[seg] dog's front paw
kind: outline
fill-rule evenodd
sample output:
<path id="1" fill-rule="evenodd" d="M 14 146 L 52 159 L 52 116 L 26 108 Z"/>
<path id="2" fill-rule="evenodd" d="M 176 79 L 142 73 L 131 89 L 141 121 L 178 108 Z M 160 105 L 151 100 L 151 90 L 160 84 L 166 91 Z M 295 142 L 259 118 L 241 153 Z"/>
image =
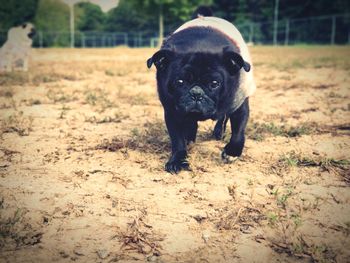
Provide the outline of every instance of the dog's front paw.
<path id="1" fill-rule="evenodd" d="M 168 162 L 167 162 L 165 166 L 165 170 L 170 173 L 175 174 L 181 171 L 182 170 L 190 170 L 189 163 L 186 158 L 187 158 L 187 153 L 184 151 L 180 151 L 182 152 L 178 152 L 172 155 Z"/>
<path id="2" fill-rule="evenodd" d="M 237 160 L 239 156 L 241 156 L 243 150 L 244 144 L 244 139 L 241 140 L 236 142 L 234 142 L 230 141 L 225 147 L 223 151 L 222 152 L 221 156 L 224 162 L 229 163 L 231 163 Z"/>
<path id="3" fill-rule="evenodd" d="M 224 163 L 233 163 L 237 161 L 239 157 L 237 156 L 231 156 L 226 153 L 225 148 L 222 152 L 221 157 Z"/>

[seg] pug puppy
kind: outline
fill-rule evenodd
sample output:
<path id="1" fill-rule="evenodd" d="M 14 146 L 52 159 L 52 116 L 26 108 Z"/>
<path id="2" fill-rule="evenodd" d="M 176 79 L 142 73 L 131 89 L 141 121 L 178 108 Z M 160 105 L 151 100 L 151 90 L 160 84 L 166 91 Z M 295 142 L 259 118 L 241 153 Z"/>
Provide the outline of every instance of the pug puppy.
<path id="1" fill-rule="evenodd" d="M 32 44 L 32 40 L 36 32 L 34 26 L 30 23 L 25 23 L 19 26 L 11 28 L 8 32 L 7 40 L 1 48 L 0 51 L 0 71 L 10 72 L 14 69 L 18 69 L 24 71 L 28 71 L 28 62 L 30 54 Z"/>
<path id="2" fill-rule="evenodd" d="M 221 155 L 223 159 L 227 160 L 231 157 L 239 157 L 242 153 L 245 141 L 245 130 L 249 115 L 249 98 L 254 92 L 256 88 L 253 75 L 253 66 L 247 46 L 237 28 L 226 20 L 210 16 L 200 16 L 181 26 L 163 42 L 160 50 L 147 60 L 148 69 L 154 64 L 157 70 L 156 77 L 159 97 L 163 107 L 167 129 L 170 136 L 172 149 L 171 156 L 165 166 L 165 170 L 171 173 L 177 173 L 181 170 L 189 170 L 186 145 L 196 140 L 198 121 L 203 121 L 208 119 L 217 120 L 214 130 L 214 135 L 217 140 L 222 138 L 228 119 L 231 123 L 232 134 L 229 142 L 224 148 Z"/>

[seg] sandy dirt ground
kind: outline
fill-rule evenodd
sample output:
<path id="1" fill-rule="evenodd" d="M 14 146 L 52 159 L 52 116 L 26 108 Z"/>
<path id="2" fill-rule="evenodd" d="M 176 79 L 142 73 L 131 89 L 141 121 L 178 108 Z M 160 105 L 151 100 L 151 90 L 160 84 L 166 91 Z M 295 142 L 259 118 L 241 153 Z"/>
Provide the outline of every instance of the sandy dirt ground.
<path id="1" fill-rule="evenodd" d="M 251 47 L 258 89 L 251 99 L 251 117 L 248 124 L 246 148 L 240 160 L 234 163 L 226 164 L 221 161 L 220 154 L 229 134 L 221 142 L 212 139 L 213 121 L 201 122 L 197 142 L 189 148 L 191 169 L 174 176 L 163 171 L 169 154 L 169 140 L 163 121 L 163 111 L 156 94 L 155 69 L 148 70 L 144 61 L 154 53 L 155 49 L 58 49 L 34 50 L 32 63 L 28 73 L 0 74 L 0 262 L 282 262 L 350 262 L 350 100 L 350 47 Z"/>

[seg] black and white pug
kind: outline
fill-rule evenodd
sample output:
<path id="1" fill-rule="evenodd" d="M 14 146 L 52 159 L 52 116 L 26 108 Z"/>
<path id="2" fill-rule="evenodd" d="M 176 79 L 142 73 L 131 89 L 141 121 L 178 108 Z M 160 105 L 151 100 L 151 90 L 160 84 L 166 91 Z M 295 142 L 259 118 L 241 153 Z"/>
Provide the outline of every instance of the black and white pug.
<path id="1" fill-rule="evenodd" d="M 19 26 L 11 28 L 8 32 L 7 36 L 7 40 L 1 48 L 0 51 L 0 72 L 3 71 L 10 72 L 14 69 L 18 69 L 24 71 L 28 71 L 28 62 L 31 50 L 32 40 L 36 32 L 33 24 L 29 23 L 25 23 Z"/>
<path id="2" fill-rule="evenodd" d="M 249 105 L 248 98 L 255 91 L 256 87 L 253 75 L 253 66 L 247 46 L 237 28 L 229 22 L 220 18 L 209 16 L 200 16 L 182 25 L 164 41 L 160 50 L 147 60 L 147 65 L 150 69 L 153 63 L 157 69 L 156 75 L 159 97 L 164 109 L 166 126 L 171 139 L 172 151 L 171 157 L 165 166 L 167 172 L 176 173 L 183 169 L 189 169 L 186 146 L 190 142 L 195 142 L 198 125 L 197 121 L 203 121 L 208 119 L 217 120 L 214 130 L 214 137 L 219 140 L 222 136 L 229 118 L 231 123 L 232 134 L 229 142 L 224 148 L 221 155 L 224 160 L 234 157 L 239 157 L 242 153 L 245 141 L 245 130 L 249 115 Z"/>

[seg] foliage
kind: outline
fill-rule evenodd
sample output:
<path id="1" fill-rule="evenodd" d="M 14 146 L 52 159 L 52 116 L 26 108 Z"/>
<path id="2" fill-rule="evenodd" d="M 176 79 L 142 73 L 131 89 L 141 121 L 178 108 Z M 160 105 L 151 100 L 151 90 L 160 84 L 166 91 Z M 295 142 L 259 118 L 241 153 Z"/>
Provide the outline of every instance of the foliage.
<path id="1" fill-rule="evenodd" d="M 248 41 L 272 40 L 272 23 L 274 15 L 275 1 L 265 0 L 136 0 L 120 0 L 118 6 L 105 13 L 96 5 L 83 0 L 75 5 L 75 11 L 76 31 L 88 31 L 103 32 L 101 31 L 135 33 L 142 32 L 144 36 L 148 35 L 154 37 L 158 29 L 166 35 L 170 33 L 185 21 L 189 20 L 194 10 L 201 5 L 209 5 L 212 9 L 215 16 L 221 17 L 239 26 L 240 31 L 246 36 L 254 31 L 254 36 Z M 11 27 L 27 21 L 33 21 L 39 31 L 44 31 L 47 39 L 42 39 L 44 45 L 61 45 L 69 43 L 69 7 L 61 0 L 1 0 L 0 7 L 0 31 L 5 32 Z M 350 2 L 342 0 L 328 1 L 324 0 L 314 1 L 292 0 L 279 1 L 279 32 L 284 32 L 287 19 L 294 19 L 324 15 L 342 14 L 350 12 Z M 290 38 L 302 41 L 314 38 L 319 43 L 329 43 L 331 24 L 331 20 L 317 20 L 315 24 L 305 20 L 299 20 L 291 23 Z M 349 26 L 350 18 L 337 19 L 336 26 L 336 42 L 342 42 L 347 41 L 347 34 L 337 32 L 346 32 Z M 262 24 L 254 27 L 252 22 Z M 285 39 L 280 33 L 278 39 Z M 306 27 L 310 30 L 299 30 Z M 4 39 L 4 35 L 1 35 L 0 40 Z"/>
<path id="2" fill-rule="evenodd" d="M 105 22 L 106 16 L 103 12 L 99 6 L 86 2 L 81 2 L 83 3 L 78 3 L 75 8 L 77 14 L 77 24 L 76 29 L 82 31 L 103 31 Z"/>
<path id="3" fill-rule="evenodd" d="M 44 39 L 44 46 L 49 45 L 61 45 L 65 44 L 69 42 L 69 37 L 68 35 L 64 38 L 59 35 L 62 32 L 69 32 L 69 7 L 60 0 L 39 0 L 39 3 L 35 18 L 35 25 L 38 31 L 46 31 L 51 34 L 49 39 Z"/>
<path id="4" fill-rule="evenodd" d="M 38 2 L 38 0 L 23 0 L 19 1 L 15 0 L 0 1 L 0 31 L 7 31 L 11 27 L 19 25 L 25 22 L 31 22 L 33 19 L 36 13 Z"/>
<path id="5" fill-rule="evenodd" d="M 134 5 L 131 1 L 127 0 L 120 0 L 118 7 L 110 10 L 107 14 L 107 18 L 105 24 L 105 30 L 112 32 L 132 32 L 145 31 L 150 28 L 156 28 L 156 21 L 152 21 L 152 17 L 150 15 L 135 9 Z"/>

